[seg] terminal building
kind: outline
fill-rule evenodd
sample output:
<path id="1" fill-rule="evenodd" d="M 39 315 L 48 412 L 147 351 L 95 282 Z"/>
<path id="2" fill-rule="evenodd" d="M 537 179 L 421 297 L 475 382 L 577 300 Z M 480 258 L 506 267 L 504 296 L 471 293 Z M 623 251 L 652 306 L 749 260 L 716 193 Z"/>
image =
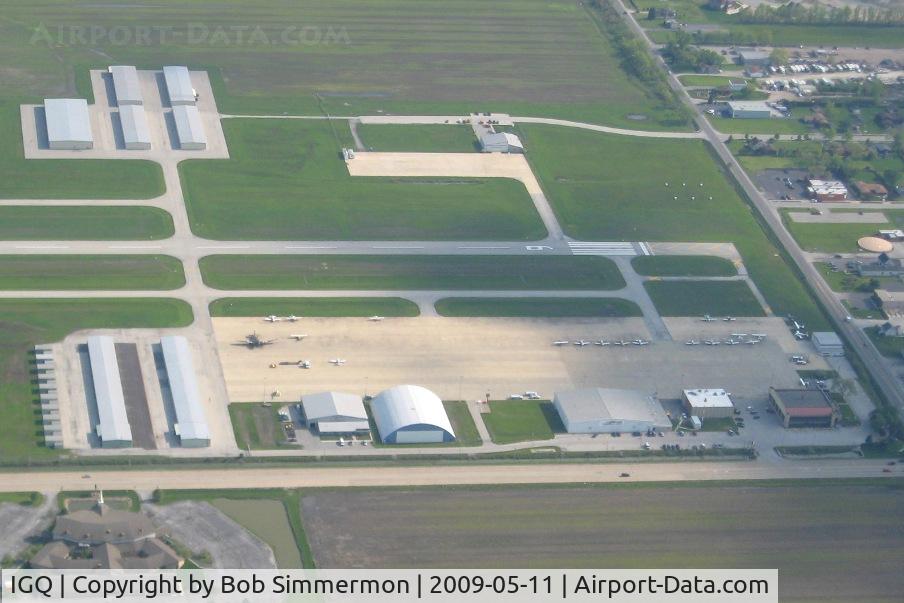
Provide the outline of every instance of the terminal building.
<path id="1" fill-rule="evenodd" d="M 735 409 L 729 394 L 723 389 L 689 389 L 683 391 L 682 403 L 688 415 L 697 417 L 702 420 L 728 418 L 732 417 Z"/>
<path id="2" fill-rule="evenodd" d="M 147 150 L 151 148 L 150 132 L 144 106 L 137 104 L 120 105 L 119 114 L 124 147 L 128 150 Z"/>
<path id="3" fill-rule="evenodd" d="M 302 404 L 306 423 L 311 431 L 322 434 L 352 434 L 369 431 L 368 417 L 361 396 L 337 392 L 324 392 L 302 396 Z"/>
<path id="4" fill-rule="evenodd" d="M 88 338 L 88 352 L 99 423 L 95 427 L 95 434 L 99 437 L 104 448 L 127 448 L 133 445 L 131 429 L 127 414 L 114 342 L 109 336 L 93 336 Z"/>
<path id="5" fill-rule="evenodd" d="M 87 103 L 86 99 L 78 99 L 65 98 L 61 99 L 44 99 L 44 110 L 49 150 L 81 150 L 93 148 L 94 144 Z"/>
<path id="6" fill-rule="evenodd" d="M 190 448 L 210 447 L 210 432 L 203 408 L 190 349 L 186 338 L 179 336 L 163 336 L 160 341 L 168 381 L 176 417 L 175 431 L 183 447 Z"/>
<path id="7" fill-rule="evenodd" d="M 456 437 L 442 401 L 437 395 L 423 387 L 411 385 L 400 385 L 383 391 L 371 401 L 371 410 L 382 442 L 392 444 L 433 443 L 452 442 Z"/>
<path id="8" fill-rule="evenodd" d="M 180 148 L 186 150 L 204 150 L 207 145 L 207 141 L 199 111 L 195 105 L 177 105 L 173 107 L 173 116 Z"/>
<path id="9" fill-rule="evenodd" d="M 114 91 L 117 105 L 121 107 L 125 105 L 143 105 L 143 99 L 137 71 L 134 66 L 109 66 L 108 70 L 113 80 Z"/>
<path id="10" fill-rule="evenodd" d="M 170 104 L 173 107 L 180 105 L 195 105 L 197 99 L 195 90 L 192 85 L 190 74 L 188 68 L 184 66 L 164 66 L 163 71 L 164 79 Z"/>
<path id="11" fill-rule="evenodd" d="M 828 393 L 820 389 L 780 389 L 770 388 L 769 395 L 770 400 L 786 428 L 799 428 L 812 427 L 831 428 L 835 426 L 837 416 L 835 412 Z"/>
<path id="12" fill-rule="evenodd" d="M 651 429 L 666 430 L 671 429 L 671 423 L 656 397 L 645 392 L 633 390 L 590 388 L 557 392 L 554 398 L 554 405 L 568 433 L 602 433 L 647 431 Z"/>

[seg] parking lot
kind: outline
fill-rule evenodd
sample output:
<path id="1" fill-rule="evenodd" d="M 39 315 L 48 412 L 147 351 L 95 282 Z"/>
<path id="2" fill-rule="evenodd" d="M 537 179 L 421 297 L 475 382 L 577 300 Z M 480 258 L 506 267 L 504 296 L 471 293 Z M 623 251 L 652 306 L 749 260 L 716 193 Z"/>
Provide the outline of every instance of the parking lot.
<path id="1" fill-rule="evenodd" d="M 757 187 L 763 191 L 767 198 L 777 200 L 798 199 L 808 199 L 809 195 L 807 191 L 807 180 L 809 175 L 806 170 L 787 168 L 785 169 L 767 169 L 753 175 L 753 179 Z M 791 183 L 789 187 L 788 180 Z"/>

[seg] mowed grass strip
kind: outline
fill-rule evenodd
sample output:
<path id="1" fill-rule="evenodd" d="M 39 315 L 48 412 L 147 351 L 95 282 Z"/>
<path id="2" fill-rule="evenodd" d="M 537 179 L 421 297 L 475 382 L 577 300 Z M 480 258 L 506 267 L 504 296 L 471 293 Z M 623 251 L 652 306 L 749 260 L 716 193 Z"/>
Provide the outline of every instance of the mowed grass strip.
<path id="1" fill-rule="evenodd" d="M 732 262 L 724 258 L 712 256 L 698 256 L 694 255 L 682 256 L 664 255 L 662 256 L 637 256 L 632 261 L 632 266 L 637 273 L 644 276 L 685 276 L 708 277 L 724 277 L 737 275 L 737 269 Z"/>
<path id="2" fill-rule="evenodd" d="M 455 297 L 439 299 L 435 304 L 435 309 L 441 316 L 456 317 L 633 317 L 643 316 L 640 308 L 633 302 L 619 298 L 586 298 L 576 297 L 524 298 L 506 297 L 484 298 Z"/>
<path id="3" fill-rule="evenodd" d="M 165 190 L 162 171 L 159 165 L 151 161 L 139 160 L 59 159 L 24 159 L 20 114 L 18 102 L 0 98 L 0 140 L 5 141 L 0 147 L 0 198 L 13 199 L 30 199 L 34 198 L 59 199 L 146 199 L 161 195 Z"/>
<path id="4" fill-rule="evenodd" d="M 699 316 L 705 314 L 720 316 L 766 316 L 764 311 L 745 281 L 646 281 L 644 285 L 659 313 L 664 316 Z"/>
<path id="5" fill-rule="evenodd" d="M 162 255 L 2 255 L 0 259 L 0 289 L 7 290 L 166 290 L 177 289 L 185 284 L 185 278 L 181 262 L 174 257 Z"/>
<path id="6" fill-rule="evenodd" d="M 519 128 L 529 152 L 527 156 L 543 186 L 566 233 L 578 239 L 596 241 L 638 241 L 734 242 L 749 272 L 775 313 L 801 317 L 814 328 L 828 327 L 827 320 L 784 256 L 758 220 L 752 207 L 745 202 L 702 141 L 650 139 L 602 134 L 544 125 L 521 124 Z"/>
<path id="7" fill-rule="evenodd" d="M 481 415 L 494 443 L 501 444 L 529 441 L 549 440 L 554 438 L 555 433 L 562 433 L 566 430 L 552 402 L 545 400 L 504 400 L 490 402 L 490 412 Z"/>
<path id="8" fill-rule="evenodd" d="M 200 262 L 203 279 L 209 286 L 220 289 L 251 290 L 346 290 L 350 289 L 371 290 L 551 290 L 563 289 L 586 290 L 610 290 L 624 288 L 625 282 L 615 263 L 607 258 L 591 256 L 431 256 L 399 255 L 365 256 L 335 255 L 217 255 L 203 257 Z"/>
<path id="9" fill-rule="evenodd" d="M 216 300 L 210 304 L 211 317 L 247 317 L 277 315 L 284 316 L 293 315 L 301 317 L 367 317 L 375 315 L 389 317 L 414 317 L 419 315 L 419 308 L 415 303 L 403 298 L 372 297 L 366 298 L 338 297 L 327 298 L 224 298 Z"/>
<path id="10" fill-rule="evenodd" d="M 0 239 L 5 240 L 156 240 L 170 237 L 174 234 L 173 219 L 168 212 L 154 207 L 90 206 L 0 206 Z"/>
<path id="11" fill-rule="evenodd" d="M 450 124 L 429 124 L 421 125 L 399 124 L 362 124 L 357 126 L 357 131 L 365 146 L 370 150 L 382 152 L 432 152 L 451 153 L 474 152 L 479 150 L 479 145 L 472 128 L 468 125 Z"/>
<path id="12" fill-rule="evenodd" d="M 0 458 L 5 462 L 26 462 L 56 455 L 55 451 L 44 447 L 37 395 L 32 385 L 28 349 L 35 344 L 57 342 L 76 329 L 125 328 L 170 328 L 183 327 L 192 323 L 193 317 L 190 306 L 181 300 L 158 298 L 136 298 L 122 299 L 106 298 L 74 299 L 0 299 L 0 331 L 4 340 L 0 352 L 0 423 L 4 427 L 3 436 L 0 440 Z"/>
<path id="13" fill-rule="evenodd" d="M 505 178 L 426 178 L 352 177 L 341 157 L 342 137 L 337 132 L 348 134 L 349 123 L 318 120 L 283 120 L 230 119 L 222 121 L 232 158 L 221 160 L 194 160 L 182 162 L 179 167 L 193 232 L 210 239 L 293 240 L 537 240 L 547 233 L 523 183 Z"/>

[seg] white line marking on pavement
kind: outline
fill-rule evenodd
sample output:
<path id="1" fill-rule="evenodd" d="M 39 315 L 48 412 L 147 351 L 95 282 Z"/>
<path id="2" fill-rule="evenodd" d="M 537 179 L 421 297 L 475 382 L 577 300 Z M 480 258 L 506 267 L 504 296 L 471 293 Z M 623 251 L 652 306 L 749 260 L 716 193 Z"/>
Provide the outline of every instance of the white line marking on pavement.
<path id="1" fill-rule="evenodd" d="M 284 247 L 287 249 L 335 249 L 337 246 L 308 246 L 292 245 L 288 245 Z"/>
<path id="2" fill-rule="evenodd" d="M 158 245 L 154 246 L 153 245 L 149 246 L 122 245 L 110 245 L 107 249 L 122 249 L 126 250 L 133 249 L 160 249 L 163 247 Z"/>
<path id="3" fill-rule="evenodd" d="M 508 249 L 511 247 L 505 246 L 459 246 L 458 249 Z"/>
<path id="4" fill-rule="evenodd" d="M 226 249 L 224 250 L 241 249 L 247 249 L 251 247 L 246 245 L 247 246 L 200 246 L 196 249 L 206 249 L 221 250 Z"/>
<path id="5" fill-rule="evenodd" d="M 20 249 L 68 249 L 70 246 L 62 245 L 18 245 L 13 248 Z"/>
<path id="6" fill-rule="evenodd" d="M 424 249 L 424 246 L 372 246 L 373 249 Z"/>

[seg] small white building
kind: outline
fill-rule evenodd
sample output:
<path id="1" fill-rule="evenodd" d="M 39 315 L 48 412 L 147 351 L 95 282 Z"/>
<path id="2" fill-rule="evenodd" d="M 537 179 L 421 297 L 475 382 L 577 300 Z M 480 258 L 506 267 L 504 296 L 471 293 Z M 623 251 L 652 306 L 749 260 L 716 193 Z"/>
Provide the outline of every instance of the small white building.
<path id="1" fill-rule="evenodd" d="M 361 396 L 346 393 L 334 392 L 324 392 L 302 396 L 302 404 L 306 423 L 311 431 L 323 434 L 349 434 L 369 431 L 369 424 L 367 414 Z"/>
<path id="2" fill-rule="evenodd" d="M 632 390 L 597 388 L 563 391 L 555 394 L 554 405 L 568 433 L 602 433 L 646 431 L 650 429 L 671 430 L 671 424 L 657 398 L 645 392 Z"/>
<path id="3" fill-rule="evenodd" d="M 483 136 L 480 140 L 482 150 L 485 152 L 494 152 L 524 154 L 524 148 L 518 136 L 511 133 L 504 132 L 498 133 L 494 132 Z"/>
<path id="4" fill-rule="evenodd" d="M 843 343 L 839 336 L 834 332 L 812 332 L 811 340 L 816 349 L 817 353 L 823 356 L 844 356 L 844 348 Z"/>
<path id="5" fill-rule="evenodd" d="M 136 104 L 130 104 L 128 105 L 121 105 L 119 111 L 119 116 L 124 145 L 127 150 L 147 150 L 151 148 L 150 132 L 144 106 Z"/>
<path id="6" fill-rule="evenodd" d="M 682 398 L 684 409 L 688 415 L 698 417 L 702 420 L 720 418 L 730 418 L 734 412 L 734 406 L 729 394 L 723 389 L 685 389 Z"/>
<path id="7" fill-rule="evenodd" d="M 77 150 L 93 148 L 93 139 L 87 102 L 85 99 L 61 98 L 63 99 L 44 99 L 44 110 L 48 141 L 48 145 L 51 150 Z"/>
<path id="8" fill-rule="evenodd" d="M 205 150 L 207 145 L 207 140 L 200 114 L 197 107 L 193 105 L 177 105 L 173 107 L 173 116 L 180 148 L 184 150 Z"/>

